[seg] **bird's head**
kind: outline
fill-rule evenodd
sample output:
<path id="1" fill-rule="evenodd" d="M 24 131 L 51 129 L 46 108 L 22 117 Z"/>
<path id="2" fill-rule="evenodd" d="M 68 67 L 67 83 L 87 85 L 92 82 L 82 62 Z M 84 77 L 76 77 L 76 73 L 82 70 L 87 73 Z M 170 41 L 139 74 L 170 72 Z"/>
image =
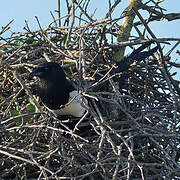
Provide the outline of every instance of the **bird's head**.
<path id="1" fill-rule="evenodd" d="M 32 79 L 33 77 L 37 77 L 41 79 L 42 80 L 48 81 L 48 80 L 52 81 L 50 80 L 56 80 L 57 78 L 63 80 L 65 80 L 66 79 L 65 74 L 63 70 L 59 64 L 54 62 L 47 62 L 42 64 L 41 64 L 36 68 L 29 74 L 29 78 Z"/>

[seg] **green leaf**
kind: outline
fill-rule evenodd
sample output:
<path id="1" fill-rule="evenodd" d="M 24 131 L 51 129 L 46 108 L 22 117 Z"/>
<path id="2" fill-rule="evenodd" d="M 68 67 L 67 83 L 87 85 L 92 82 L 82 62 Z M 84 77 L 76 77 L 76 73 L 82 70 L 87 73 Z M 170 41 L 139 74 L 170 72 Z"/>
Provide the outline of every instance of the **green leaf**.
<path id="1" fill-rule="evenodd" d="M 28 112 L 32 112 L 32 113 L 36 111 L 36 107 L 32 104 L 30 104 L 30 103 L 26 105 L 26 107 L 28 111 Z"/>
<path id="2" fill-rule="evenodd" d="M 17 126 L 21 125 L 22 123 L 22 118 L 20 116 L 19 118 L 15 118 L 14 121 Z M 11 115 L 14 116 L 18 116 L 19 115 L 19 111 L 15 109 L 11 111 Z"/>
<path id="3" fill-rule="evenodd" d="M 32 44 L 37 44 L 37 41 L 35 40 L 33 40 Z"/>
<path id="4" fill-rule="evenodd" d="M 5 47 L 1 47 L 1 50 L 4 51 L 8 48 Z"/>
<path id="5" fill-rule="evenodd" d="M 73 76 L 72 81 L 74 81 L 75 83 L 76 79 L 75 76 L 74 78 Z"/>
<path id="6" fill-rule="evenodd" d="M 22 124 L 22 118 L 17 118 L 15 119 L 15 123 L 18 127 L 19 126 Z"/>
<path id="7" fill-rule="evenodd" d="M 20 40 L 16 40 L 14 43 L 15 46 L 21 46 L 25 43 L 24 39 L 18 39 Z"/>
<path id="8" fill-rule="evenodd" d="M 14 116 L 18 116 L 19 115 L 19 111 L 18 111 L 15 109 L 11 111 L 11 115 Z"/>
<path id="9" fill-rule="evenodd" d="M 33 39 L 35 38 L 29 37 L 25 40 L 25 43 L 29 45 L 32 44 L 36 44 L 36 40 Z"/>

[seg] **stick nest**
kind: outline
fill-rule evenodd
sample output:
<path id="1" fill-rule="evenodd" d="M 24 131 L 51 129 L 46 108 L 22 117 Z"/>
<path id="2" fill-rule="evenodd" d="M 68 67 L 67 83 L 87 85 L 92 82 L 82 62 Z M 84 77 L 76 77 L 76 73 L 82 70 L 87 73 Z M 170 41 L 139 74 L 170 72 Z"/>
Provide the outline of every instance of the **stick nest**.
<path id="1" fill-rule="evenodd" d="M 132 44 L 140 44 L 144 42 L 139 40 L 116 45 L 108 42 L 108 34 L 115 35 L 113 23 L 108 19 L 68 29 L 64 27 L 49 27 L 45 30 L 31 31 L 27 28 L 25 33 L 14 33 L 8 38 L 2 38 L 0 56 L 1 60 L 0 73 L 0 119 L 0 179 L 13 179 L 17 178 L 30 179 L 111 179 L 144 179 L 156 179 L 160 177 L 171 177 L 179 176 L 180 138 L 179 133 L 180 109 L 178 81 L 173 79 L 173 75 L 169 71 L 173 66 L 169 59 L 164 56 L 165 63 L 160 65 L 158 60 L 162 57 L 158 53 L 124 72 L 117 75 L 115 81 L 109 73 L 114 66 L 113 51 Z M 87 114 L 80 119 L 71 117 L 56 117 L 45 109 L 40 101 L 32 95 L 31 90 L 32 81 L 28 80 L 28 75 L 35 66 L 46 61 L 56 61 L 61 65 L 69 78 L 80 90 L 81 95 L 86 97 L 89 101 Z"/>

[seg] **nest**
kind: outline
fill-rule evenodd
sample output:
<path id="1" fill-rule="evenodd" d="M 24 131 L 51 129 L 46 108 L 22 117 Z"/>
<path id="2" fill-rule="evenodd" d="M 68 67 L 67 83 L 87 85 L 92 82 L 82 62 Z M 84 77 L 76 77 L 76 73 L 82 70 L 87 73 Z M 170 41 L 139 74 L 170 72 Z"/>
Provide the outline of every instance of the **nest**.
<path id="1" fill-rule="evenodd" d="M 83 26 L 66 31 L 66 27 L 49 27 L 45 30 L 33 31 L 28 30 L 24 33 L 15 33 L 10 37 L 3 40 L 1 53 L 0 80 L 1 85 L 0 90 L 0 155 L 0 179 L 7 179 L 52 179 L 144 179 L 156 179 L 164 177 L 175 177 L 180 176 L 179 162 L 180 152 L 179 120 L 180 109 L 178 81 L 174 80 L 169 71 L 173 64 L 166 58 L 166 64 L 159 64 L 158 53 L 147 60 L 139 63 L 126 71 L 115 75 L 115 81 L 110 73 L 114 63 L 113 56 L 114 48 L 120 48 L 132 44 L 142 44 L 143 41 L 134 41 L 116 45 L 108 43 L 106 37 L 112 27 L 111 22 L 107 19 Z M 28 79 L 28 75 L 35 66 L 46 61 L 56 61 L 61 65 L 69 78 L 79 88 L 81 95 L 87 97 L 89 102 L 86 113 L 81 119 L 70 117 L 56 117 L 45 109 L 40 101 L 32 95 L 31 86 L 33 82 Z M 99 31 L 106 26 L 111 25 L 111 28 L 103 29 L 103 34 Z"/>

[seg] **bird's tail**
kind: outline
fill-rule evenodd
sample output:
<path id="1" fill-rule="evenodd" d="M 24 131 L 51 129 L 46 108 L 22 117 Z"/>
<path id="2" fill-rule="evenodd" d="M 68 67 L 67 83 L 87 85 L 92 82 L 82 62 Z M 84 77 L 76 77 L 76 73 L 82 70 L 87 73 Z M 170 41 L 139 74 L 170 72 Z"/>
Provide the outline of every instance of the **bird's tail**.
<path id="1" fill-rule="evenodd" d="M 158 46 L 154 47 L 155 48 L 148 50 L 150 51 L 146 51 L 140 52 L 149 46 L 152 42 L 147 42 L 149 43 L 146 43 L 141 46 L 132 52 L 130 55 L 126 56 L 120 61 L 116 63 L 117 68 L 113 69 L 111 73 L 112 73 L 112 74 L 121 72 L 125 71 L 130 68 L 131 65 L 135 62 L 139 62 L 146 59 L 148 57 L 152 55 L 158 50 Z"/>

